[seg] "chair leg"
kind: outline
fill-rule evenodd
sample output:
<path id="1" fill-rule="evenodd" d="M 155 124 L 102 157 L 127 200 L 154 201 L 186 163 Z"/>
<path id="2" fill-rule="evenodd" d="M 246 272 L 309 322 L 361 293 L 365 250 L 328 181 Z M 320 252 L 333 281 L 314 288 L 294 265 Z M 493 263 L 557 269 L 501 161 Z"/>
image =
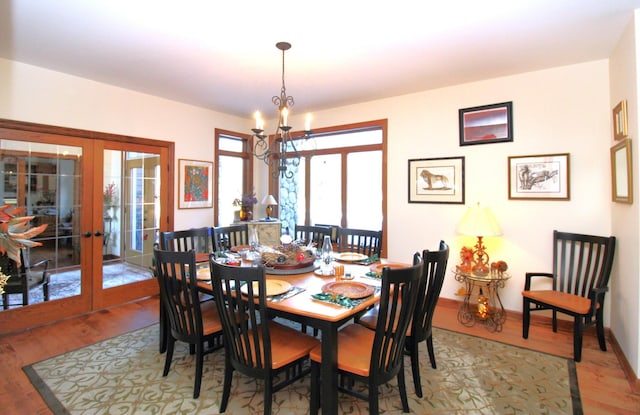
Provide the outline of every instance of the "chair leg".
<path id="1" fill-rule="evenodd" d="M 379 405 L 378 386 L 370 383 L 368 392 L 369 396 L 369 415 L 379 415 Z M 402 400 L 402 392 L 403 388 L 400 385 L 400 373 L 398 376 L 398 382 L 400 390 L 401 398 Z M 406 399 L 406 389 L 404 389 L 405 396 L 404 399 Z M 401 367 L 401 373 L 403 370 Z M 404 402 L 403 407 L 404 409 Z"/>
<path id="2" fill-rule="evenodd" d="M 8 309 L 8 294 L 4 293 L 2 294 L 3 302 L 3 309 Z"/>
<path id="3" fill-rule="evenodd" d="M 167 337 L 169 332 L 167 315 L 166 314 L 161 300 L 159 308 L 159 353 L 164 353 L 167 349 Z"/>
<path id="4" fill-rule="evenodd" d="M 576 316 L 574 320 L 574 361 L 579 362 L 581 361 L 582 339 L 582 316 Z"/>
<path id="5" fill-rule="evenodd" d="M 422 397 L 421 381 L 420 376 L 419 358 L 419 354 L 418 350 L 420 344 L 412 341 L 410 343 L 407 338 L 407 347 L 408 345 L 410 355 L 413 380 L 414 382 L 415 392 L 418 397 Z"/>
<path id="6" fill-rule="evenodd" d="M 397 380 L 403 409 L 403 412 L 407 413 L 410 411 L 407 396 L 405 379 L 404 372 L 404 365 L 402 364 L 399 372 L 397 376 Z M 378 409 L 377 406 L 378 399 L 377 396 L 377 387 L 375 387 L 376 393 L 376 410 Z M 371 394 L 371 391 L 368 392 Z"/>
<path id="7" fill-rule="evenodd" d="M 167 342 L 167 348 L 166 353 L 165 364 L 163 372 L 163 376 L 167 376 L 169 371 L 172 359 L 174 348 L 175 343 L 175 339 L 172 337 L 170 337 Z"/>
<path id="8" fill-rule="evenodd" d="M 271 415 L 272 409 L 273 394 L 272 389 L 272 379 L 269 379 L 265 381 L 264 392 L 264 415 Z"/>
<path id="9" fill-rule="evenodd" d="M 600 348 L 603 352 L 607 350 L 606 345 L 604 329 L 602 307 L 600 307 L 596 314 L 596 325 L 597 335 L 599 343 Z"/>
<path id="10" fill-rule="evenodd" d="M 199 397 L 201 386 L 202 377 L 203 369 L 204 347 L 204 342 L 199 342 L 196 346 L 196 369 L 194 385 L 194 391 L 193 398 L 196 399 Z"/>
<path id="11" fill-rule="evenodd" d="M 431 334 L 426 340 L 428 352 L 430 359 L 431 364 L 433 369 L 437 369 L 437 365 L 436 364 L 434 348 L 433 343 L 433 338 Z"/>
<path id="12" fill-rule="evenodd" d="M 523 310 L 522 331 L 523 329 L 522 335 L 524 339 L 527 339 L 529 334 L 530 316 L 530 303 L 527 299 L 523 299 Z"/>
<path id="13" fill-rule="evenodd" d="M 225 358 L 225 369 L 222 399 L 220 405 L 220 412 L 224 413 L 226 409 L 229 400 L 232 380 L 234 370 L 231 364 L 230 357 L 229 359 L 228 354 Z"/>
<path id="14" fill-rule="evenodd" d="M 552 326 L 553 332 L 557 332 L 557 313 L 555 309 L 552 312 Z"/>
<path id="15" fill-rule="evenodd" d="M 319 390 L 321 381 L 320 376 L 320 364 L 314 361 L 311 361 L 311 384 L 310 407 L 310 415 L 317 415 L 318 413 L 320 398 Z"/>

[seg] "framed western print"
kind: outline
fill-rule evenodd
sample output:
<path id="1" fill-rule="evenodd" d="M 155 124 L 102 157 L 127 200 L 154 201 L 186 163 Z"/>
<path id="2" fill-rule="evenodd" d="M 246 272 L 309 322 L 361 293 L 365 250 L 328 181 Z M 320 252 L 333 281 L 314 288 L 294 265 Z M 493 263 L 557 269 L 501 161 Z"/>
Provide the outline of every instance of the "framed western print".
<path id="1" fill-rule="evenodd" d="M 408 161 L 408 181 L 409 185 L 408 194 L 408 199 L 409 203 L 437 203 L 464 204 L 465 200 L 464 175 L 464 157 L 446 157 L 444 158 L 412 159 Z"/>

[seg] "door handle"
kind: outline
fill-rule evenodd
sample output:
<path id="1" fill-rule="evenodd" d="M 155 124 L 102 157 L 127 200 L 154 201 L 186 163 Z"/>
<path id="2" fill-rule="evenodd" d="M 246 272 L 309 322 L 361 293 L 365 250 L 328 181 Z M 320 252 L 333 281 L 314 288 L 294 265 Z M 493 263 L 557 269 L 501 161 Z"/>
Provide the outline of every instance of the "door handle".
<path id="1" fill-rule="evenodd" d="M 94 234 L 94 236 L 98 237 L 103 235 L 103 233 L 99 231 L 96 231 Z"/>
<path id="2" fill-rule="evenodd" d="M 92 236 L 92 233 L 90 232 L 86 232 L 82 235 L 86 238 L 88 238 Z"/>

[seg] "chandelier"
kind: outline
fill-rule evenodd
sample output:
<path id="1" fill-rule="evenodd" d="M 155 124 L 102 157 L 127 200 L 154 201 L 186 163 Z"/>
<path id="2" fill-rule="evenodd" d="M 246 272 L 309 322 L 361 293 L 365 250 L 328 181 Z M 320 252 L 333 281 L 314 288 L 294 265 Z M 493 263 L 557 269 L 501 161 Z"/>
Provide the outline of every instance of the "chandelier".
<path id="1" fill-rule="evenodd" d="M 285 51 L 291 48 L 291 44 L 287 42 L 278 42 L 276 46 L 282 53 L 282 84 L 280 96 L 272 96 L 272 103 L 278 107 L 279 116 L 273 138 L 270 142 L 264 131 L 264 123 L 258 110 L 255 114 L 256 125 L 253 129 L 254 144 L 253 153 L 256 158 L 265 162 L 265 164 L 272 167 L 272 176 L 291 179 L 294 175 L 292 168 L 298 167 L 302 156 L 301 151 L 315 151 L 315 142 L 311 137 L 312 132 L 310 126 L 311 115 L 307 114 L 304 131 L 300 135 L 292 136 L 291 131 L 292 127 L 288 123 L 290 108 L 294 106 L 294 97 L 287 95 L 285 84 Z"/>

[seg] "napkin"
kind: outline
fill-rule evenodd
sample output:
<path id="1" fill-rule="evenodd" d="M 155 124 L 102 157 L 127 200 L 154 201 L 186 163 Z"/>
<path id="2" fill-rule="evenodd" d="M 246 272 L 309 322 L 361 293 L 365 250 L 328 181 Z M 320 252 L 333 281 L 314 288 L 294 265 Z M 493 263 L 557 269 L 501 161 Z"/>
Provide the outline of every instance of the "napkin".
<path id="1" fill-rule="evenodd" d="M 369 265 L 380 260 L 377 254 L 375 254 L 370 257 L 368 257 L 368 258 L 358 262 L 356 262 L 356 264 L 363 265 Z"/>

